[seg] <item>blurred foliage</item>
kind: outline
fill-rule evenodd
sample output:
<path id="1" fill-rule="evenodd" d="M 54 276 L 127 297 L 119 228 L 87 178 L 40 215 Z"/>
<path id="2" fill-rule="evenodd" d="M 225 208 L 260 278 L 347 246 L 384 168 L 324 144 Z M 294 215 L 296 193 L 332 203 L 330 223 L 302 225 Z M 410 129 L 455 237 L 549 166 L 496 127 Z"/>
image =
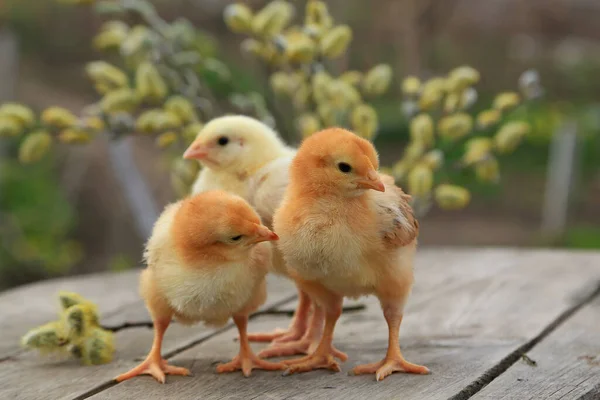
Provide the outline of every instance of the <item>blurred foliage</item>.
<path id="1" fill-rule="evenodd" d="M 60 305 L 59 319 L 32 329 L 23 336 L 21 340 L 22 346 L 36 350 L 43 354 L 56 353 L 77 358 L 85 365 L 97 365 L 111 362 L 114 352 L 113 333 L 101 327 L 97 306 L 76 293 L 63 291 L 58 294 Z"/>
<path id="2" fill-rule="evenodd" d="M 39 279 L 43 277 L 63 274 L 82 259 L 83 252 L 79 244 L 68 239 L 75 225 L 75 212 L 64 196 L 58 184 L 52 158 L 48 158 L 37 164 L 24 166 L 10 157 L 5 157 L 0 163 L 0 208 L 2 215 L 2 224 L 0 230 L 0 258 L 3 268 L 0 268 L 0 286 L 23 283 Z"/>
<path id="3" fill-rule="evenodd" d="M 325 1 L 308 0 L 303 13 L 299 13 L 293 2 L 278 0 L 269 1 L 262 9 L 253 10 L 241 1 L 225 7 L 223 18 L 230 31 L 246 36 L 240 45 L 243 53 L 255 59 L 265 72 L 270 92 L 263 94 L 251 91 L 256 86 L 241 67 L 231 69 L 219 59 L 218 44 L 183 17 L 169 23 L 160 17 L 150 2 L 143 0 L 61 0 L 70 5 L 90 6 L 106 20 L 93 39 L 93 47 L 102 54 L 101 59 L 88 63 L 84 69 L 99 99 L 76 114 L 61 107 L 50 107 L 38 115 L 24 105 L 10 104 L 0 106 L 0 136 L 19 140 L 18 158 L 29 166 L 21 172 L 42 171 L 49 163 L 47 155 L 57 142 L 73 145 L 87 143 L 104 134 L 117 141 L 131 134 L 152 136 L 170 166 L 172 184 L 179 196 L 186 195 L 199 170 L 198 163 L 181 159 L 181 155 L 205 123 L 215 116 L 230 112 L 252 115 L 283 133 L 295 132 L 297 138 L 304 138 L 325 127 L 335 125 L 345 127 L 370 140 L 409 139 L 402 154 L 383 170 L 392 175 L 413 197 L 415 208 L 421 217 L 435 204 L 449 211 L 469 205 L 473 193 L 496 193 L 501 174 L 500 161 L 525 142 L 525 146 L 548 143 L 550 136 L 571 112 L 564 104 L 539 101 L 543 94 L 539 76 L 535 70 L 526 71 L 512 90 L 492 96 L 480 96 L 477 86 L 481 78 L 478 70 L 466 65 L 454 69 L 444 76 L 409 76 L 396 83 L 391 65 L 377 64 L 363 71 L 342 69 L 354 36 L 352 27 L 334 20 Z M 403 99 L 394 105 L 381 102 L 382 96 L 399 87 Z M 17 17 L 33 0 L 19 0 L 11 10 Z M 47 248 L 60 249 L 66 231 L 51 234 L 54 245 Z M 388 124 L 382 115 L 403 116 L 403 126 Z M 117 257 L 110 266 L 115 269 L 127 268 L 129 260 Z M 57 218 L 62 214 L 44 212 L 45 218 Z M 69 7 L 61 7 L 60 12 L 71 12 Z M 54 226 L 48 220 L 43 226 Z M 46 263 L 40 256 L 36 262 Z"/>
<path id="4" fill-rule="evenodd" d="M 248 36 L 241 44 L 242 51 L 260 61 L 269 76 L 269 85 L 275 96 L 278 110 L 288 119 L 290 114 L 294 122 L 293 127 L 300 137 L 306 137 L 326 126 L 336 125 L 351 129 L 362 137 L 372 140 L 376 135 L 379 125 L 377 113 L 370 102 L 387 91 L 392 81 L 392 67 L 385 64 L 376 65 L 367 71 L 350 70 L 336 76 L 332 71 L 331 62 L 345 56 L 353 37 L 353 30 L 345 24 L 336 24 L 324 1 L 311 1 L 307 3 L 302 25 L 290 25 L 296 12 L 291 2 L 276 0 L 267 4 L 264 8 L 253 13 L 244 3 L 230 4 L 224 11 L 225 22 L 233 32 L 242 33 Z M 279 126 L 280 130 L 285 130 L 288 126 Z M 282 100 L 287 102 L 286 106 L 281 106 Z"/>
<path id="5" fill-rule="evenodd" d="M 600 228 L 587 225 L 589 226 L 576 226 L 568 228 L 563 240 L 562 245 L 569 248 L 582 249 L 597 249 L 600 245 Z"/>
<path id="6" fill-rule="evenodd" d="M 531 131 L 531 126 L 518 113 L 526 109 L 523 100 L 539 99 L 544 94 L 538 73 L 532 70 L 524 73 L 519 80 L 520 92 L 507 92 L 498 94 L 489 108 L 474 116 L 468 112 L 477 104 L 478 94 L 474 86 L 480 81 L 480 73 L 467 65 L 453 70 L 446 76 L 432 78 L 424 82 L 414 76 L 405 78 L 401 84 L 404 100 L 401 108 L 409 122 L 410 140 L 401 158 L 390 168 L 385 168 L 413 197 L 413 204 L 418 214 L 424 216 L 435 200 L 439 207 L 450 210 L 464 208 L 470 201 L 471 195 L 466 188 L 452 183 L 452 177 L 468 168 L 476 180 L 492 184 L 498 183 L 500 176 L 498 156 L 511 153 Z M 344 56 L 352 41 L 353 31 L 349 26 L 337 23 L 330 14 L 326 2 L 313 0 L 307 2 L 302 25 L 290 25 L 296 10 L 290 2 L 274 0 L 255 13 L 243 3 L 230 4 L 224 11 L 224 19 L 231 31 L 248 35 L 241 45 L 242 50 L 261 61 L 269 75 L 269 83 L 275 95 L 288 100 L 297 130 L 302 137 L 307 137 L 326 126 L 340 126 L 348 128 L 365 138 L 374 140 L 379 130 L 379 119 L 372 101 L 389 89 L 393 80 L 391 66 L 384 64 L 377 65 L 366 71 L 348 70 L 335 75 L 330 61 Z"/>
<path id="7" fill-rule="evenodd" d="M 196 29 L 184 18 L 169 23 L 159 17 L 151 3 L 143 0 L 97 1 L 74 1 L 61 2 L 73 5 L 93 5 L 98 13 L 108 18 L 93 40 L 93 48 L 104 53 L 107 59 L 87 63 L 85 70 L 99 97 L 99 101 L 86 107 L 77 115 L 62 107 L 51 107 L 43 111 L 38 119 L 28 107 L 16 104 L 8 104 L 0 107 L 0 136 L 24 136 L 18 158 L 24 163 L 36 162 L 43 158 L 56 141 L 73 145 L 88 143 L 100 135 L 107 135 L 116 140 L 133 133 L 154 136 L 157 147 L 164 150 L 165 158 L 172 161 L 172 179 L 174 188 L 181 197 L 186 194 L 199 168 L 198 163 L 180 160 L 180 155 L 208 119 L 222 113 L 223 100 L 235 112 L 250 114 L 272 125 L 273 121 L 261 95 L 252 92 L 245 94 L 236 92 L 228 67 L 217 59 L 217 46 L 208 36 Z"/>
<path id="8" fill-rule="evenodd" d="M 114 272 L 119 272 L 128 270 L 134 268 L 137 264 L 131 258 L 126 255 L 122 254 L 118 254 L 113 257 L 109 263 L 108 270 Z"/>

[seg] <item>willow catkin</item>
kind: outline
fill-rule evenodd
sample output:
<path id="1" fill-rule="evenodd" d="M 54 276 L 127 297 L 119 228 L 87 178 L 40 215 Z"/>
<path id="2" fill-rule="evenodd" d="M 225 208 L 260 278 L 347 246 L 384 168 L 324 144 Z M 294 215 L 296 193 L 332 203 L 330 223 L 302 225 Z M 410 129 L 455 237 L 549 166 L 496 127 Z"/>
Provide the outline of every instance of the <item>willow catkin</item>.
<path id="1" fill-rule="evenodd" d="M 414 76 L 408 76 L 403 80 L 401 85 L 402 93 L 407 96 L 414 96 L 418 95 L 421 89 L 421 83 L 420 79 Z"/>
<path id="2" fill-rule="evenodd" d="M 465 143 L 465 152 L 462 158 L 462 163 L 465 165 L 471 165 L 479 162 L 485 158 L 489 155 L 493 147 L 493 141 L 491 138 L 483 137 L 476 137 L 469 140 Z"/>
<path id="3" fill-rule="evenodd" d="M 500 173 L 498 160 L 494 156 L 488 155 L 486 158 L 478 162 L 475 166 L 475 171 L 477 179 L 483 182 L 492 183 L 498 183 L 500 179 Z"/>
<path id="4" fill-rule="evenodd" d="M 363 81 L 363 89 L 366 94 L 373 96 L 377 96 L 382 94 L 386 92 L 390 85 L 392 78 L 392 69 L 389 65 L 385 64 L 381 64 L 374 67 L 367 72 Z"/>
<path id="5" fill-rule="evenodd" d="M 19 124 L 20 127 L 25 129 L 33 126 L 36 122 L 36 118 L 34 112 L 28 107 L 24 105 L 16 103 L 4 103 L 0 108 L 0 118 L 7 118 L 12 119 Z"/>
<path id="6" fill-rule="evenodd" d="M 481 129 L 487 129 L 495 125 L 500 121 L 501 117 L 501 111 L 494 109 L 488 109 L 490 110 L 485 110 L 481 112 L 477 115 L 476 122 L 477 120 L 477 126 Z"/>
<path id="7" fill-rule="evenodd" d="M 87 64 L 86 67 L 86 72 L 88 76 L 94 83 L 107 85 L 112 88 L 121 88 L 128 85 L 128 79 L 126 73 L 117 67 L 105 61 L 95 61 Z"/>
<path id="8" fill-rule="evenodd" d="M 103 51 L 117 49 L 119 49 L 127 37 L 130 29 L 128 25 L 121 21 L 107 21 L 101 28 L 99 33 L 94 37 L 93 44 L 94 48 Z"/>
<path id="9" fill-rule="evenodd" d="M 0 138 L 13 137 L 20 135 L 24 131 L 22 127 L 16 119 L 6 116 L 0 116 Z"/>
<path id="10" fill-rule="evenodd" d="M 110 92 L 105 95 L 100 102 L 101 109 L 104 113 L 109 114 L 120 112 L 133 112 L 138 105 L 138 98 L 133 90 L 129 88 L 121 88 Z"/>
<path id="11" fill-rule="evenodd" d="M 333 59 L 338 57 L 345 53 L 352 39 L 352 31 L 350 27 L 346 25 L 338 25 L 326 33 L 322 38 L 320 42 L 320 50 L 323 55 L 328 58 Z"/>
<path id="12" fill-rule="evenodd" d="M 297 118 L 296 125 L 298 130 L 301 134 L 303 138 L 306 138 L 313 134 L 321 129 L 321 125 L 319 119 L 315 114 L 309 113 L 304 113 Z"/>
<path id="13" fill-rule="evenodd" d="M 46 130 L 38 130 L 28 134 L 20 145 L 18 158 L 21 163 L 33 163 L 38 161 L 44 157 L 48 152 L 52 144 L 52 137 Z"/>
<path id="14" fill-rule="evenodd" d="M 513 152 L 518 146 L 522 140 L 530 131 L 530 127 L 528 123 L 519 121 L 516 121 L 507 123 L 501 127 L 494 137 L 494 143 L 497 151 L 502 154 L 507 154 Z"/>
<path id="15" fill-rule="evenodd" d="M 355 71 L 351 70 L 352 71 L 347 71 L 343 73 L 339 76 L 339 79 L 344 82 L 355 87 L 359 86 L 363 78 L 363 73 L 359 71 Z"/>
<path id="16" fill-rule="evenodd" d="M 494 108 L 502 112 L 505 112 L 514 108 L 519 105 L 520 101 L 520 95 L 515 92 L 506 92 L 498 94 L 494 100 L 493 105 Z"/>
<path id="17" fill-rule="evenodd" d="M 438 122 L 438 131 L 440 136 L 452 140 L 459 139 L 467 135 L 472 131 L 473 125 L 473 119 L 468 113 L 457 113 L 452 115 L 444 117 Z"/>
<path id="18" fill-rule="evenodd" d="M 163 100 L 168 95 L 168 87 L 165 81 L 153 64 L 149 62 L 143 62 L 137 67 L 135 77 L 135 89 L 137 97 L 140 101 L 147 101 L 157 103 Z"/>
<path id="19" fill-rule="evenodd" d="M 68 144 L 84 144 L 89 143 L 92 139 L 92 135 L 87 131 L 82 129 L 76 128 L 67 128 L 59 133 L 58 138 L 60 142 Z"/>
<path id="20" fill-rule="evenodd" d="M 465 89 L 478 83 L 480 79 L 480 73 L 475 69 L 469 66 L 463 66 L 454 69 L 450 73 L 447 80 L 447 88 L 449 92 L 461 92 L 465 90 Z"/>
<path id="21" fill-rule="evenodd" d="M 227 6 L 224 11 L 224 20 L 229 29 L 233 32 L 238 33 L 248 33 L 252 32 L 252 24 L 253 14 L 250 8 L 244 4 L 240 3 L 235 3 Z"/>
<path id="22" fill-rule="evenodd" d="M 369 140 L 373 138 L 378 128 L 378 117 L 374 108 L 367 104 L 360 104 L 353 109 L 351 116 L 351 122 L 353 128 L 359 136 Z"/>
<path id="23" fill-rule="evenodd" d="M 191 101 L 187 98 L 179 95 L 175 95 L 170 97 L 165 103 L 164 109 L 178 116 L 184 124 L 189 124 L 198 121 L 198 117 L 194 106 Z"/>
<path id="24" fill-rule="evenodd" d="M 413 167 L 408 174 L 408 188 L 409 194 L 415 197 L 424 197 L 428 196 L 431 192 L 433 185 L 433 172 L 431 168 L 427 165 L 422 163 Z"/>
<path id="25" fill-rule="evenodd" d="M 78 121 L 78 119 L 73 113 L 66 109 L 61 107 L 49 107 L 43 111 L 41 115 L 41 119 L 42 123 L 50 127 L 60 129 L 69 128 L 75 125 Z"/>
<path id="26" fill-rule="evenodd" d="M 434 143 L 434 125 L 433 120 L 430 115 L 425 113 L 421 113 L 412 119 L 410 123 L 410 136 L 413 141 L 419 141 L 423 143 L 426 147 L 431 147 Z"/>
<path id="27" fill-rule="evenodd" d="M 456 210 L 464 208 L 469 204 L 471 196 L 468 190 L 460 186 L 448 184 L 441 184 L 435 188 L 435 198 L 436 202 L 440 208 L 448 210 Z"/>
<path id="28" fill-rule="evenodd" d="M 68 337 L 64 326 L 61 321 L 53 321 L 36 328 L 29 330 L 21 339 L 21 345 L 25 347 L 43 352 L 43 353 L 60 350 L 68 341 Z"/>

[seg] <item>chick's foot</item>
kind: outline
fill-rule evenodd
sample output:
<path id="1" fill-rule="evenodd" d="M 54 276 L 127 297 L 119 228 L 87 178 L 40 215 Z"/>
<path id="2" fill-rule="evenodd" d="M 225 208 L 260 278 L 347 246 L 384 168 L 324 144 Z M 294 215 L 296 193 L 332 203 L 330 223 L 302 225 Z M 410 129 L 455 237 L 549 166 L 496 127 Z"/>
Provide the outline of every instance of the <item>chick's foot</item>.
<path id="1" fill-rule="evenodd" d="M 429 370 L 427 367 L 411 363 L 400 356 L 396 357 L 388 357 L 379 362 L 356 366 L 350 373 L 351 375 L 372 374 L 376 374 L 376 380 L 380 381 L 394 372 L 401 372 L 419 374 L 428 374 Z"/>
<path id="2" fill-rule="evenodd" d="M 231 361 L 227 363 L 218 365 L 216 369 L 217 373 L 224 373 L 242 370 L 242 372 L 245 377 L 249 377 L 253 369 L 271 370 L 282 370 L 287 367 L 281 363 L 272 363 L 261 359 L 253 354 L 242 354 L 237 356 Z"/>
<path id="3" fill-rule="evenodd" d="M 286 376 L 296 373 L 302 372 L 306 372 L 318 369 L 328 369 L 336 372 L 340 372 L 341 368 L 338 362 L 334 358 L 334 352 L 322 354 L 316 352 L 311 355 L 301 358 L 293 360 L 286 360 L 282 362 L 288 365 L 288 366 L 283 375 Z"/>
<path id="4" fill-rule="evenodd" d="M 187 376 L 191 375 L 190 371 L 186 368 L 169 365 L 166 360 L 162 359 L 158 361 L 149 359 L 146 360 L 128 372 L 124 373 L 115 378 L 118 383 L 140 375 L 150 375 L 156 379 L 159 383 L 165 383 L 165 375 L 178 375 Z"/>
<path id="5" fill-rule="evenodd" d="M 251 342 L 271 342 L 277 339 L 286 335 L 289 331 L 282 329 L 278 328 L 271 332 L 262 332 L 258 333 L 248 334 L 248 340 Z M 235 339 L 239 341 L 239 336 Z"/>
<path id="6" fill-rule="evenodd" d="M 306 339 L 299 340 L 281 343 L 277 342 L 272 343 L 269 347 L 265 349 L 258 353 L 258 356 L 264 358 L 287 356 L 302 354 L 309 354 L 311 346 L 311 341 Z"/>
<path id="7" fill-rule="evenodd" d="M 247 335 L 250 342 L 264 342 L 283 343 L 300 340 L 304 336 L 308 329 L 308 320 L 310 312 L 311 302 L 307 295 L 301 291 L 299 293 L 299 303 L 294 315 L 292 322 L 287 330 L 277 329 L 269 333 L 256 333 Z"/>
<path id="8" fill-rule="evenodd" d="M 303 338 L 300 340 L 284 343 L 273 343 L 267 348 L 261 351 L 258 355 L 262 358 L 267 358 L 289 356 L 303 354 L 310 354 L 314 352 L 319 343 L 318 339 Z M 347 355 L 332 346 L 331 353 L 333 356 L 343 361 L 347 361 Z M 287 362 L 295 361 L 293 360 L 288 360 Z"/>

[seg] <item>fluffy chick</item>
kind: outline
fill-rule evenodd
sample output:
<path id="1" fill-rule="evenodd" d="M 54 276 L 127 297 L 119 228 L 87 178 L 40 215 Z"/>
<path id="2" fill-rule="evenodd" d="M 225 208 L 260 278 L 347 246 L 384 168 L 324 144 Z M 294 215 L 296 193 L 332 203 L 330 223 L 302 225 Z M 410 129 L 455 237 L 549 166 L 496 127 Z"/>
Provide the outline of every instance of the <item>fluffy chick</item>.
<path id="1" fill-rule="evenodd" d="M 271 162 L 280 158 L 293 157 L 295 150 L 286 146 L 274 131 L 266 125 L 259 121 L 250 117 L 239 115 L 230 115 L 213 119 L 200 131 L 197 137 L 184 153 L 184 158 L 197 160 L 204 166 L 192 188 L 192 193 L 197 194 L 211 189 L 228 191 L 247 199 L 249 195 L 249 179 L 259 170 Z"/>
<path id="2" fill-rule="evenodd" d="M 246 201 L 239 197 L 222 191 L 208 191 L 167 206 L 157 221 L 146 247 L 145 256 L 148 266 L 141 274 L 140 291 L 154 322 L 154 341 L 146 360 L 132 370 L 117 377 L 119 382 L 141 374 L 149 374 L 164 384 L 165 374 L 190 375 L 187 369 L 169 365 L 161 356 L 161 346 L 164 333 L 173 317 L 184 324 L 193 324 L 201 321 L 213 326 L 222 326 L 232 317 L 238 328 L 241 340 L 239 354 L 229 363 L 217 366 L 217 372 L 227 372 L 242 369 L 244 375 L 249 376 L 253 367 L 270 370 L 282 369 L 282 365 L 263 361 L 254 355 L 248 343 L 246 329 L 249 314 L 257 309 L 266 299 L 266 285 L 265 278 L 271 262 L 272 245 L 267 241 L 277 240 L 277 236 L 260 222 L 259 217 Z"/>
<path id="3" fill-rule="evenodd" d="M 399 330 L 405 305 L 413 283 L 413 264 L 419 227 L 408 202 L 410 197 L 394 184 L 393 178 L 378 173 L 378 156 L 373 146 L 367 141 L 344 129 L 332 128 L 317 133 L 305 140 L 290 167 L 290 181 L 283 200 L 274 217 L 274 227 L 280 238 L 278 246 L 286 261 L 291 274 L 303 290 L 325 310 L 325 328 L 317 349 L 309 356 L 299 359 L 286 361 L 289 367 L 285 374 L 323 368 L 340 371 L 339 365 L 333 358 L 337 352 L 332 345 L 334 327 L 341 313 L 343 296 L 356 297 L 373 294 L 379 298 L 389 331 L 388 353 L 381 362 L 354 367 L 353 374 L 375 373 L 378 381 L 395 371 L 423 374 L 429 373 L 427 368 L 407 362 L 401 354 L 399 343 Z"/>
<path id="4" fill-rule="evenodd" d="M 255 208 L 266 226 L 271 227 L 274 212 L 281 201 L 288 182 L 288 169 L 296 150 L 285 145 L 272 129 L 258 120 L 242 115 L 217 117 L 205 125 L 195 140 L 184 153 L 184 158 L 197 160 L 204 166 L 191 190 L 195 194 L 214 189 L 224 190 L 243 197 Z M 250 340 L 265 342 L 273 341 L 280 343 L 301 339 L 307 330 L 311 304 L 306 294 L 299 290 L 299 303 L 291 323 L 287 331 L 277 329 L 273 332 L 248 335 Z M 283 259 L 275 248 L 271 272 L 287 277 L 287 271 Z M 263 353 L 268 356 L 296 354 L 288 348 L 282 354 L 277 346 Z"/>

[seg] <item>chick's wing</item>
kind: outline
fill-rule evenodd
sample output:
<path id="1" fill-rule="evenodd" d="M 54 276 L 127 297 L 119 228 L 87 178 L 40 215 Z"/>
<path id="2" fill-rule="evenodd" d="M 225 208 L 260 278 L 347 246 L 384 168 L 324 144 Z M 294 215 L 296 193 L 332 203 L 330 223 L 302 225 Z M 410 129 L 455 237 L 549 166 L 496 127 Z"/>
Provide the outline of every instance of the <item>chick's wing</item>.
<path id="1" fill-rule="evenodd" d="M 385 192 L 380 192 L 372 191 L 371 193 L 376 213 L 377 221 L 384 242 L 387 247 L 402 247 L 407 245 L 414 241 L 418 236 L 419 226 L 418 222 L 409 203 L 411 196 L 403 192 L 402 189 L 396 186 L 392 177 L 384 174 L 379 174 L 385 186 Z"/>
<path id="2" fill-rule="evenodd" d="M 281 157 L 271 162 L 264 166 L 253 175 L 249 181 L 248 195 L 248 201 L 256 210 L 265 224 L 270 227 L 272 226 L 272 221 L 275 211 L 280 204 L 289 181 L 289 167 L 294 155 Z"/>

